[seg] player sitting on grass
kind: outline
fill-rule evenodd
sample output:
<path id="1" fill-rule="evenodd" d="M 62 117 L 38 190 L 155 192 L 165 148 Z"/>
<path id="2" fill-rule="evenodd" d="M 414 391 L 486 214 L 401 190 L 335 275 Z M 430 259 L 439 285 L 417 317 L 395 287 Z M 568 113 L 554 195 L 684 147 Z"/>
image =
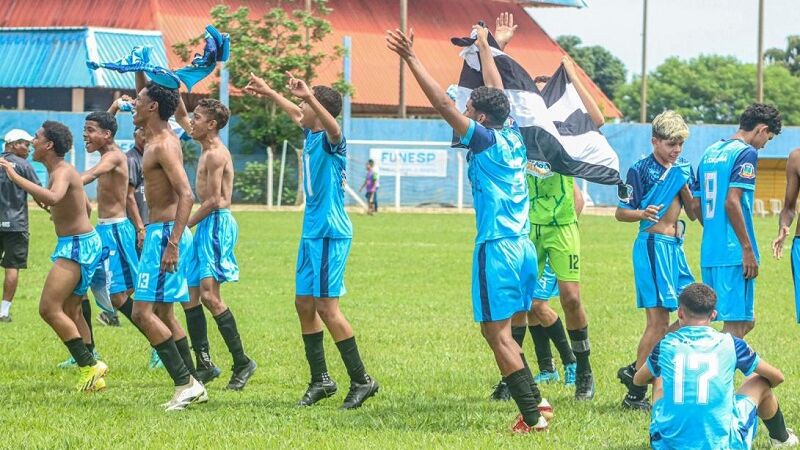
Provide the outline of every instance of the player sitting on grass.
<path id="1" fill-rule="evenodd" d="M 757 417 L 761 418 L 768 429 L 771 442 L 775 447 L 794 447 L 798 445 L 798 438 L 791 429 L 786 428 L 783 416 L 773 389 L 784 381 L 783 374 L 756 354 L 745 341 L 732 335 L 716 331 L 709 325 L 716 315 L 716 294 L 708 285 L 694 283 L 685 288 L 679 297 L 678 320 L 681 328 L 667 334 L 653 349 L 646 362 L 634 375 L 634 384 L 643 387 L 654 380 L 653 405 L 650 429 L 650 444 L 655 449 L 750 449 L 758 427 Z M 747 377 L 739 389 L 734 392 L 734 375 L 737 369 Z"/>
<path id="2" fill-rule="evenodd" d="M 103 251 L 101 239 L 90 223 L 87 208 L 88 203 L 80 175 L 70 164 L 64 161 L 64 156 L 72 146 L 72 136 L 66 125 L 53 121 L 45 121 L 33 140 L 34 151 L 33 159 L 44 164 L 48 173 L 50 187 L 44 188 L 18 174 L 11 162 L 0 158 L 0 168 L 4 169 L 9 179 L 33 196 L 35 200 L 49 207 L 58 240 L 52 257 L 53 265 L 45 281 L 42 291 L 39 309 L 41 317 L 50 325 L 66 346 L 80 368 L 80 381 L 77 387 L 79 391 L 92 391 L 105 387 L 104 375 L 109 368 L 101 361 L 97 361 L 84 342 L 73 318 L 81 316 L 81 299 L 86 292 L 93 274 L 101 260 Z"/>

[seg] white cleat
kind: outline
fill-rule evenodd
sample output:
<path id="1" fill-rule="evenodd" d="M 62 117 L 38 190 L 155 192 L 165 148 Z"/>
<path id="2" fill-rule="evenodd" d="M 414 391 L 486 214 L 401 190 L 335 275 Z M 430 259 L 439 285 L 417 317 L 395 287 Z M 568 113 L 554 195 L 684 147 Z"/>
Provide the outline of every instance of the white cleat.
<path id="1" fill-rule="evenodd" d="M 772 448 L 783 448 L 796 447 L 800 444 L 800 440 L 793 430 L 787 427 L 787 431 L 789 436 L 787 440 L 782 442 L 775 439 L 770 438 Z"/>
<path id="2" fill-rule="evenodd" d="M 554 411 L 552 406 L 546 399 L 542 399 L 537 407 L 540 414 L 544 418 L 549 421 L 554 418 Z"/>
<path id="3" fill-rule="evenodd" d="M 166 411 L 181 411 L 193 404 L 205 403 L 209 399 L 207 391 L 203 385 L 192 377 L 188 385 L 176 387 L 175 393 L 171 401 L 164 405 Z"/>

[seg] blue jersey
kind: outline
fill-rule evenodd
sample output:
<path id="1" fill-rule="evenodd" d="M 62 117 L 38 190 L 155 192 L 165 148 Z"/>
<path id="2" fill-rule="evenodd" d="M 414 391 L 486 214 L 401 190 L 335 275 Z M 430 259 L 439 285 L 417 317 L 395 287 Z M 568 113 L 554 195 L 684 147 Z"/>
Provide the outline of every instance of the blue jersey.
<path id="1" fill-rule="evenodd" d="M 709 326 L 685 326 L 676 331 L 669 333 L 655 346 L 646 363 L 652 374 L 663 380 L 663 397 L 654 404 L 651 420 L 651 439 L 662 439 L 666 448 L 685 449 L 704 449 L 729 448 L 729 442 L 736 442 L 729 436 L 737 430 L 731 428 L 736 414 L 735 405 L 734 373 L 738 369 L 747 376 L 754 372 L 760 360 L 757 354 L 742 339 L 718 332 Z"/>
<path id="2" fill-rule="evenodd" d="M 742 249 L 725 210 L 725 202 L 730 188 L 738 188 L 742 190 L 741 204 L 745 226 L 757 260 L 759 260 L 759 254 L 753 226 L 752 213 L 756 177 L 757 151 L 752 147 L 738 139 L 720 140 L 705 150 L 698 168 L 697 182 L 694 191 L 695 197 L 700 197 L 703 222 L 703 237 L 701 247 L 701 267 L 733 266 L 742 264 Z"/>
<path id="3" fill-rule="evenodd" d="M 470 149 L 467 159 L 469 164 L 468 175 L 472 188 L 473 201 L 476 214 L 477 233 L 476 244 L 500 238 L 528 235 L 530 228 L 528 214 L 529 210 L 528 189 L 525 177 L 525 168 L 527 159 L 526 148 L 520 133 L 515 128 L 489 129 L 471 120 L 467 132 L 461 139 L 461 143 Z"/>
<path id="4" fill-rule="evenodd" d="M 303 153 L 303 186 L 306 200 L 302 238 L 345 238 L 352 237 L 352 225 L 344 207 L 344 188 L 346 181 L 346 142 L 343 135 L 339 144 L 334 145 L 329 142 L 325 131 L 313 132 L 304 128 L 305 142 Z"/>
<path id="5" fill-rule="evenodd" d="M 632 210 L 645 209 L 651 205 L 662 206 L 657 215 L 659 221 L 668 210 L 674 199 L 685 185 L 694 186 L 694 175 L 690 163 L 681 157 L 671 166 L 667 168 L 660 164 L 652 154 L 636 162 L 628 171 L 626 183 L 632 187 L 631 196 L 627 201 L 620 201 L 618 207 Z M 643 219 L 640 223 L 640 231 L 646 231 L 654 222 Z"/>

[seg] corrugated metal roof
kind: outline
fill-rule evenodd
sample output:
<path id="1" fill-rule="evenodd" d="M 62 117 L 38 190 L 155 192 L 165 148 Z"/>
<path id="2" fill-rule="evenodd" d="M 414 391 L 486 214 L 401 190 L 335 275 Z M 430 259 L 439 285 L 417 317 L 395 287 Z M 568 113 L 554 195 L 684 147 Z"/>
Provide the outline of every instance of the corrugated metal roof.
<path id="1" fill-rule="evenodd" d="M 161 32 L 122 32 L 106 29 L 97 29 L 89 28 L 89 41 L 90 54 L 94 53 L 91 45 L 96 45 L 96 55 L 91 56 L 97 61 L 107 62 L 118 60 L 130 54 L 133 47 L 140 45 L 153 46 L 154 63 L 163 67 L 168 67 L 168 62 Z M 100 69 L 94 72 L 97 86 L 119 89 L 135 89 L 135 73 L 121 73 Z"/>
<path id="2" fill-rule="evenodd" d="M 25 88 L 46 87 L 89 87 L 94 85 L 93 77 L 84 64 L 87 54 L 85 43 L 86 29 L 50 31 L 44 30 L 24 30 L 0 31 L 0 68 L 0 87 L 21 87 Z"/>

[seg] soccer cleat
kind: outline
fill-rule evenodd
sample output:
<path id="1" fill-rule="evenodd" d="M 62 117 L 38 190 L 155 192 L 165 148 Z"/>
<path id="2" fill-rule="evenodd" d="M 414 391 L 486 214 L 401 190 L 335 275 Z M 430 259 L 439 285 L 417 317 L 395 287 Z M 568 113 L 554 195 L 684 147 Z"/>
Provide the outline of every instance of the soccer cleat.
<path id="1" fill-rule="evenodd" d="M 119 319 L 117 315 L 113 314 L 103 311 L 98 316 L 98 321 L 103 325 L 113 327 L 120 327 L 120 323 Z"/>
<path id="2" fill-rule="evenodd" d="M 490 396 L 490 400 L 499 401 L 508 401 L 512 398 L 507 384 L 505 381 L 501 380 L 498 384 L 494 386 L 494 390 Z"/>
<path id="3" fill-rule="evenodd" d="M 542 399 L 538 405 L 537 408 L 541 416 L 548 420 L 552 420 L 554 417 L 554 410 L 552 406 L 546 399 Z"/>
<path id="4" fill-rule="evenodd" d="M 787 428 L 788 436 L 787 440 L 782 442 L 776 439 L 770 438 L 771 447 L 776 448 L 783 448 L 796 447 L 800 445 L 800 440 L 791 428 Z"/>
<path id="5" fill-rule="evenodd" d="M 83 367 L 80 368 L 80 379 L 76 389 L 81 392 L 90 392 L 95 390 L 96 388 L 97 381 L 103 378 L 108 371 L 107 365 L 101 361 L 97 361 L 95 365 Z"/>
<path id="6" fill-rule="evenodd" d="M 341 409 L 347 410 L 359 408 L 366 400 L 374 395 L 378 392 L 379 388 L 378 382 L 367 375 L 365 375 L 366 383 L 357 383 L 351 380 L 350 389 L 341 407 Z"/>
<path id="7" fill-rule="evenodd" d="M 195 379 L 190 377 L 190 382 L 188 385 L 176 387 L 175 393 L 171 401 L 164 405 L 167 412 L 178 411 L 184 410 L 193 404 L 198 404 L 207 402 L 209 398 L 206 389 L 200 382 Z"/>
<path id="8" fill-rule="evenodd" d="M 11 316 L 10 315 L 6 315 L 4 316 L 0 316 L 0 323 L 8 323 L 12 322 Z"/>
<path id="9" fill-rule="evenodd" d="M 148 366 L 149 369 L 156 369 L 163 368 L 164 366 L 160 358 L 160 357 L 155 349 L 152 349 Z"/>
<path id="10" fill-rule="evenodd" d="M 619 369 L 617 373 L 617 377 L 621 384 L 622 384 L 629 388 L 633 384 L 633 380 L 635 373 L 635 367 L 632 363 L 631 365 L 625 366 Z"/>
<path id="11" fill-rule="evenodd" d="M 559 373 L 555 370 L 551 371 L 543 371 L 539 372 L 535 377 L 534 375 L 534 381 L 538 384 L 546 384 L 560 380 Z"/>
<path id="12" fill-rule="evenodd" d="M 210 354 L 205 350 L 196 351 L 197 370 L 196 368 L 198 382 L 199 381 L 205 385 L 217 378 L 221 373 L 221 369 L 215 365 L 211 359 Z"/>
<path id="13" fill-rule="evenodd" d="M 104 378 L 100 378 L 96 381 L 94 389 L 95 392 L 105 390 L 107 386 Z"/>
<path id="14" fill-rule="evenodd" d="M 243 389 L 257 368 L 257 365 L 255 361 L 251 359 L 247 365 L 238 369 L 234 366 L 232 369 L 232 374 L 226 389 L 239 391 Z"/>
<path id="15" fill-rule="evenodd" d="M 622 406 L 624 409 L 637 410 L 641 411 L 648 412 L 652 409 L 652 407 L 648 400 L 644 397 L 639 398 L 630 395 L 626 395 L 622 402 Z"/>
<path id="16" fill-rule="evenodd" d="M 58 368 L 63 369 L 69 369 L 77 367 L 77 363 L 74 358 L 70 356 L 69 358 L 62 362 L 57 365 Z M 99 353 L 94 349 L 92 353 L 95 360 L 99 361 L 101 359 Z"/>
<path id="17" fill-rule="evenodd" d="M 595 385 L 592 373 L 590 372 L 586 372 L 577 375 L 576 380 L 576 384 L 575 399 L 579 401 L 584 401 L 593 400 L 595 393 Z"/>
<path id="18" fill-rule="evenodd" d="M 313 381 L 309 383 L 306 391 L 301 399 L 298 403 L 298 406 L 311 406 L 319 401 L 332 396 L 336 393 L 338 388 L 335 382 L 331 379 L 327 373 L 322 374 L 322 381 Z"/>
<path id="19" fill-rule="evenodd" d="M 536 432 L 546 432 L 548 429 L 548 422 L 544 416 L 540 415 L 538 420 L 536 424 L 532 426 L 528 425 L 524 420 L 523 416 L 520 414 L 517 419 L 514 425 L 512 426 L 511 431 L 516 434 L 529 434 L 531 431 Z"/>
<path id="20" fill-rule="evenodd" d="M 575 363 L 565 364 L 564 375 L 564 386 L 571 387 L 575 385 L 576 377 L 576 370 L 577 364 Z"/>

